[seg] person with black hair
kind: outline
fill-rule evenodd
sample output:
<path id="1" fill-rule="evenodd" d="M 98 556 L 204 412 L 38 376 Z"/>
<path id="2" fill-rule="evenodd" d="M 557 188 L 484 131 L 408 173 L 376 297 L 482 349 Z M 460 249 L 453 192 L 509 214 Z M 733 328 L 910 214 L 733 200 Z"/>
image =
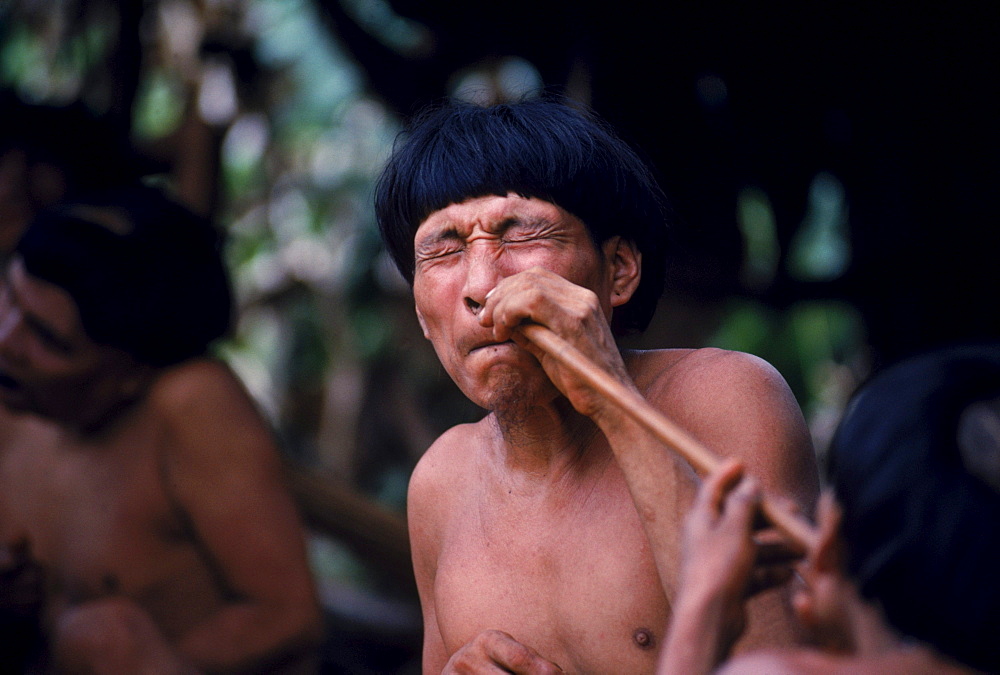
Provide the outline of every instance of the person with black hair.
<path id="1" fill-rule="evenodd" d="M 663 655 L 661 675 L 706 673 L 717 669 L 727 673 L 816 673 L 837 672 L 916 673 L 1000 672 L 1000 587 L 995 578 L 1000 565 L 1000 344 L 944 349 L 910 359 L 877 375 L 854 396 L 834 437 L 828 467 L 830 487 L 819 503 L 817 542 L 798 569 L 804 583 L 793 598 L 799 620 L 815 647 L 782 651 L 768 650 L 726 659 L 733 640 L 739 636 L 744 600 L 757 577 L 774 575 L 775 567 L 756 565 L 754 525 L 760 490 L 752 479 L 741 479 L 741 466 L 731 462 L 706 480 L 687 524 L 681 589 Z"/>
<path id="2" fill-rule="evenodd" d="M 446 370 L 467 397 L 490 412 L 480 422 L 452 427 L 427 450 L 411 477 L 407 507 L 415 572 L 424 616 L 424 672 L 470 672 L 499 668 L 511 672 L 652 672 L 676 587 L 680 516 L 697 488 L 694 471 L 590 388 L 526 340 L 517 327 L 524 321 L 546 326 L 718 452 L 739 457 L 754 467 L 769 489 L 787 495 L 809 510 L 818 488 L 815 460 L 800 410 L 778 372 L 750 355 L 718 350 L 620 350 L 616 337 L 645 329 L 661 296 L 666 258 L 666 210 L 660 189 L 637 154 L 589 111 L 562 101 L 536 99 L 487 107 L 457 103 L 436 107 L 419 116 L 393 151 L 376 187 L 376 211 L 385 246 L 413 290 L 418 320 Z M 755 602 L 749 644 L 778 644 L 791 640 L 781 596 L 770 594 Z"/>
<path id="3" fill-rule="evenodd" d="M 108 118 L 95 115 L 81 103 L 62 106 L 24 103 L 12 91 L 0 90 L 0 186 L 0 261 L 8 256 L 27 227 L 37 213 L 62 201 L 131 181 L 154 170 L 154 163 L 137 153 L 128 142 L 127 135 L 117 130 Z"/>
<path id="4" fill-rule="evenodd" d="M 210 344 L 230 329 L 232 302 L 217 229 L 156 189 L 135 185 L 41 212 L 20 239 L 0 281 L 0 598 L 1 662 L 15 673 L 18 668 L 97 673 L 255 671 L 306 666 L 320 634 L 320 615 L 305 550 L 304 529 L 283 480 L 282 463 L 270 430 L 231 370 L 207 355 Z M 16 633 L 25 637 L 15 645 L 8 639 Z"/>

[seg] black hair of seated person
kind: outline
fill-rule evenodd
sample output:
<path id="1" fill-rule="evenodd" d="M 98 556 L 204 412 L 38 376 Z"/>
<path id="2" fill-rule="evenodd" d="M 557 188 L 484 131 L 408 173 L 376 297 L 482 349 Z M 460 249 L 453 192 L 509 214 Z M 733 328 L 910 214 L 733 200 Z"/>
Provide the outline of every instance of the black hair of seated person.
<path id="1" fill-rule="evenodd" d="M 1000 455 L 1000 440 L 996 437 L 975 447 L 959 442 L 960 421 L 973 404 L 990 400 L 996 412 L 1000 388 L 1000 345 L 981 345 L 938 351 L 900 364 L 875 377 L 854 397 L 831 445 L 830 479 L 843 510 L 842 534 L 847 544 L 847 570 L 865 597 L 879 601 L 889 622 L 900 632 L 931 645 L 959 662 L 991 672 L 1000 672 L 1000 495 L 995 486 L 999 476 L 977 473 L 969 459 L 975 452 Z"/>
<path id="2" fill-rule="evenodd" d="M 0 155 L 11 150 L 21 150 L 26 154 L 29 165 L 49 164 L 59 169 L 66 181 L 67 199 L 74 199 L 85 193 L 118 185 L 162 169 L 157 162 L 140 154 L 128 141 L 127 135 L 117 128 L 110 117 L 96 115 L 80 102 L 64 105 L 33 104 L 22 101 L 11 90 L 3 89 L 0 93 L 0 113 L 4 122 L 0 127 Z"/>
<path id="3" fill-rule="evenodd" d="M 118 347 L 144 363 L 158 367 L 170 365 L 204 354 L 212 342 L 227 333 L 232 322 L 232 294 L 222 255 L 222 235 L 208 220 L 200 217 L 158 189 L 138 184 L 101 193 L 39 213 L 16 248 L 30 274 L 65 289 L 76 303 L 85 332 L 96 343 Z"/>
<path id="4" fill-rule="evenodd" d="M 392 153 L 375 187 L 376 216 L 385 246 L 404 277 L 412 284 L 414 272 L 414 234 L 420 223 L 436 210 L 477 197 L 515 193 L 526 198 L 537 198 L 554 203 L 583 221 L 596 245 L 618 234 L 634 242 L 642 254 L 642 280 L 633 298 L 615 312 L 613 329 L 620 335 L 646 329 L 663 291 L 666 264 L 668 208 L 663 194 L 647 165 L 608 125 L 583 106 L 560 99 L 541 97 L 488 106 L 453 101 L 431 106 L 418 114 L 394 145 Z"/>

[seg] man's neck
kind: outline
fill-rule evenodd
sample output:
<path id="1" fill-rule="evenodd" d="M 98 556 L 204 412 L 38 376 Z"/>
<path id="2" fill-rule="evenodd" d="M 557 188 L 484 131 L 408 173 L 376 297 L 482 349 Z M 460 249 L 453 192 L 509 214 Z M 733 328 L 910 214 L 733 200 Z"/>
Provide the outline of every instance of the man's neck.
<path id="1" fill-rule="evenodd" d="M 79 440 L 96 439 L 113 434 L 119 429 L 129 424 L 145 398 L 150 384 L 154 378 L 152 370 L 149 376 L 141 380 L 134 386 L 122 390 L 114 389 L 108 390 L 98 389 L 78 407 L 64 415 L 53 416 L 49 419 L 68 433 L 75 435 Z"/>
<path id="2" fill-rule="evenodd" d="M 601 442 L 599 429 L 590 419 L 576 412 L 565 398 L 561 396 L 544 405 L 534 405 L 496 410 L 488 417 L 496 442 L 498 468 L 520 481 L 525 480 L 531 483 L 551 483 L 583 475 L 604 450 L 610 457 L 610 450 Z"/>

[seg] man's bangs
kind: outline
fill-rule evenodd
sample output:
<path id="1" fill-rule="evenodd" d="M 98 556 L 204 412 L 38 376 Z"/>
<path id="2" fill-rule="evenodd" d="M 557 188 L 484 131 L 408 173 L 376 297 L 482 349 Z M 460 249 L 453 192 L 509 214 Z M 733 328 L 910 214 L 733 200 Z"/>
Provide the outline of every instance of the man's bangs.
<path id="1" fill-rule="evenodd" d="M 496 138 L 497 143 L 474 146 L 468 143 L 441 142 L 427 154 L 420 169 L 414 173 L 412 184 L 399 198 L 405 203 L 404 219 L 415 227 L 434 212 L 453 204 L 484 196 L 504 196 L 512 192 L 526 198 L 538 198 L 557 203 L 561 185 L 574 183 L 574 177 L 564 167 L 578 167 L 581 163 L 578 156 L 568 148 L 558 149 L 553 142 L 527 145 L 511 134 L 509 138 Z M 558 204 L 569 210 L 568 205 Z"/>

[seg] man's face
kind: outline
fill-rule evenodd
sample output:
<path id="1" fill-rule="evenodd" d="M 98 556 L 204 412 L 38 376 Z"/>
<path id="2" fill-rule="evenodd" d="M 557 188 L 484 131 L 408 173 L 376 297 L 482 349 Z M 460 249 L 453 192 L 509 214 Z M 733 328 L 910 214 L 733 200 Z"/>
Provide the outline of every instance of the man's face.
<path id="1" fill-rule="evenodd" d="M 436 211 L 420 224 L 415 234 L 415 260 L 414 292 L 417 314 L 424 331 L 449 375 L 471 400 L 484 408 L 495 409 L 494 395 L 512 390 L 532 398 L 545 390 L 552 398 L 557 394 L 533 356 L 512 342 L 496 344 L 492 337 L 492 330 L 481 326 L 476 315 L 486 296 L 500 280 L 538 265 L 596 293 L 608 317 L 611 311 L 608 264 L 593 242 L 584 224 L 562 208 L 543 200 L 512 195 L 478 197 Z"/>
<path id="2" fill-rule="evenodd" d="M 122 372 L 122 357 L 117 351 L 94 343 L 84 332 L 76 304 L 68 293 L 60 287 L 29 275 L 19 257 L 14 257 L 0 281 L 0 403 L 13 410 L 31 412 L 62 420 L 75 420 L 83 408 L 95 403 L 94 396 L 102 394 L 107 388 L 108 379 Z"/>

